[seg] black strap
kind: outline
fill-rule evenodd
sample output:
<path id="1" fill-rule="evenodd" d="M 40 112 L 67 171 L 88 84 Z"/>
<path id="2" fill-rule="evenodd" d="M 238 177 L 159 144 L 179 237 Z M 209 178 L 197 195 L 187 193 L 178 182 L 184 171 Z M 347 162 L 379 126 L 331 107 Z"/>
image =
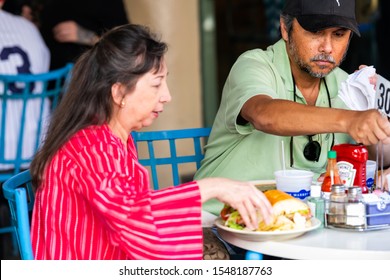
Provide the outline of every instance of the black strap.
<path id="1" fill-rule="evenodd" d="M 325 78 L 321 78 L 321 81 L 323 81 L 326 89 L 328 101 L 329 108 L 332 108 L 331 100 L 330 95 Z M 290 142 L 290 152 L 291 150 L 290 157 L 290 165 L 292 168 L 293 164 L 293 137 L 292 135 Z M 295 80 L 293 75 L 292 74 L 293 88 L 293 101 L 296 102 L 296 85 Z M 335 136 L 333 132 L 332 133 L 332 141 L 330 149 L 332 149 L 334 145 L 335 140 Z M 315 135 L 308 135 L 308 138 L 310 142 L 310 138 Z"/>

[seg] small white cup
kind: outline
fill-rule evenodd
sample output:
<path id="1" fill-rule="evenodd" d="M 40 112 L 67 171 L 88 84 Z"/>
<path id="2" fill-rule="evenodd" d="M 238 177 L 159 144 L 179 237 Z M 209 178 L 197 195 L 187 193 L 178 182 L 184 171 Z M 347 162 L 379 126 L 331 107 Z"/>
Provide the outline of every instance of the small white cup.
<path id="1" fill-rule="evenodd" d="M 374 186 L 375 176 L 376 178 L 377 165 L 376 161 L 372 160 L 367 160 L 366 165 L 366 185 L 369 190 L 372 190 L 373 184 Z"/>
<path id="2" fill-rule="evenodd" d="M 274 172 L 275 179 L 276 183 L 276 188 L 302 200 L 306 200 L 310 195 L 310 189 L 312 182 L 314 174 L 313 172 L 304 170 L 299 170 L 293 169 L 291 170 L 279 170 Z"/>

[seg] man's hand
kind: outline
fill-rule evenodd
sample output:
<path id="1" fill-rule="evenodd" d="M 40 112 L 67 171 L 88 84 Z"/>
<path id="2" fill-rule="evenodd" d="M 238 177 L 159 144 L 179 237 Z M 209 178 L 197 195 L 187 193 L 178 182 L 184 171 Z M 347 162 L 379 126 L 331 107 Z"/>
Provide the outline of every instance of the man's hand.
<path id="1" fill-rule="evenodd" d="M 56 25 L 53 29 L 54 37 L 58 42 L 65 43 L 74 43 L 92 46 L 99 40 L 99 37 L 92 31 L 84 28 L 79 25 L 73 21 L 65 21 Z"/>

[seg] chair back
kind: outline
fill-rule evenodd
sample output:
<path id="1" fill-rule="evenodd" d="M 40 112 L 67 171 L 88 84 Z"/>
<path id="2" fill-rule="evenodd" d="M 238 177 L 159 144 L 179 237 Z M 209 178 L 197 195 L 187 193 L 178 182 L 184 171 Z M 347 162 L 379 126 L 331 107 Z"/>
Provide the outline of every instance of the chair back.
<path id="1" fill-rule="evenodd" d="M 60 69 L 39 74 L 0 75 L 0 178 L 0 183 L 17 174 L 22 170 L 27 169 L 31 160 L 42 140 L 49 118 L 51 111 L 55 108 L 66 85 L 67 79 L 72 68 L 72 64 L 69 64 Z"/>
<path id="2" fill-rule="evenodd" d="M 159 167 L 166 166 L 170 167 L 171 170 L 170 175 L 174 186 L 181 184 L 181 176 L 185 175 L 180 168 L 191 163 L 195 165 L 194 170 L 196 171 L 200 166 L 201 161 L 204 156 L 204 152 L 203 147 L 207 138 L 210 134 L 211 128 L 189 128 L 187 129 L 167 130 L 139 132 L 132 132 L 132 136 L 136 145 L 140 157 L 139 162 L 144 166 L 149 167 L 151 175 L 153 187 L 156 190 L 160 188 L 159 178 L 161 179 L 163 172 L 158 172 Z M 146 144 L 147 155 L 142 157 L 141 152 L 142 149 L 141 144 Z M 180 144 L 179 142 L 183 142 L 181 144 L 184 148 L 184 153 L 180 152 L 178 147 Z M 162 152 L 157 156 L 157 150 Z"/>
<path id="3" fill-rule="evenodd" d="M 30 232 L 30 214 L 33 208 L 34 202 L 34 195 L 32 187 L 30 171 L 26 170 L 12 177 L 3 183 L 3 193 L 9 204 L 11 217 L 11 225 L 16 233 L 16 237 L 21 259 L 26 260 L 34 259 L 33 255 Z"/>

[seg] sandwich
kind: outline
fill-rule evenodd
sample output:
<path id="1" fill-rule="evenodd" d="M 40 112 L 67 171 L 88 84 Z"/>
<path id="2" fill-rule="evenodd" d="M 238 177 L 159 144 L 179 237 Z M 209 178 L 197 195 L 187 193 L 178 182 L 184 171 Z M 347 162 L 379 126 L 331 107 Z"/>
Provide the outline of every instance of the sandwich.
<path id="1" fill-rule="evenodd" d="M 311 226 L 311 214 L 310 209 L 306 203 L 280 190 L 270 190 L 263 192 L 273 207 L 271 222 L 267 225 L 261 215 L 260 211 L 258 211 L 258 217 L 259 223 L 256 231 L 281 231 L 299 229 L 303 229 Z M 221 217 L 224 221 L 224 225 L 231 228 L 241 230 L 246 230 L 245 225 L 238 211 L 226 204 L 225 205 L 220 214 Z"/>

